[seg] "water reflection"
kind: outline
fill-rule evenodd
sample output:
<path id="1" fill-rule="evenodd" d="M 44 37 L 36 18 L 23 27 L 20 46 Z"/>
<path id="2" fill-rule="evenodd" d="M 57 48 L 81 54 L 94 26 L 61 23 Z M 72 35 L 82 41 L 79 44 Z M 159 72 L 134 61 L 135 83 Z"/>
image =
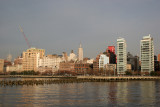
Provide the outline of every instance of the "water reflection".
<path id="1" fill-rule="evenodd" d="M 37 107 L 44 106 L 59 106 L 63 107 L 74 106 L 158 106 L 160 103 L 159 98 L 160 100 L 160 81 L 130 81 L 128 82 L 93 82 L 79 83 L 57 84 L 44 85 L 22 86 L 17 86 L 9 87 L 11 86 L 4 87 L 0 87 L 0 106 L 39 106 Z"/>

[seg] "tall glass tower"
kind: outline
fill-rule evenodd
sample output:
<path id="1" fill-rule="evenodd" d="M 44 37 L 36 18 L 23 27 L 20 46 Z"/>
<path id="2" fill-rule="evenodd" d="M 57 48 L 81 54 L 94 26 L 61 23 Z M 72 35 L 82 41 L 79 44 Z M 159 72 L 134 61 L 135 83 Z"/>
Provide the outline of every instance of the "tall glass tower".
<path id="1" fill-rule="evenodd" d="M 139 48 L 141 48 L 140 52 L 141 58 L 141 71 L 143 72 L 147 72 L 151 73 L 149 72 L 154 71 L 154 52 L 153 37 L 152 39 L 150 35 L 148 36 L 144 36 L 142 40 L 140 42 L 141 47 Z"/>
<path id="2" fill-rule="evenodd" d="M 117 74 L 120 75 L 126 74 L 125 73 L 125 72 L 127 69 L 127 61 L 126 46 L 126 42 L 124 38 L 121 38 L 117 39 Z"/>

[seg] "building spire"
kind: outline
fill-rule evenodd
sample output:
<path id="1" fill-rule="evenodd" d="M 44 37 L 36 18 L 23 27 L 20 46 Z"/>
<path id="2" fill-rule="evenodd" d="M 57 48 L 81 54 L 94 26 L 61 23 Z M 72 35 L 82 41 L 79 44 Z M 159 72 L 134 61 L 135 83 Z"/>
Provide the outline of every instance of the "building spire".
<path id="1" fill-rule="evenodd" d="M 80 48 L 82 48 L 81 41 L 80 43 Z"/>

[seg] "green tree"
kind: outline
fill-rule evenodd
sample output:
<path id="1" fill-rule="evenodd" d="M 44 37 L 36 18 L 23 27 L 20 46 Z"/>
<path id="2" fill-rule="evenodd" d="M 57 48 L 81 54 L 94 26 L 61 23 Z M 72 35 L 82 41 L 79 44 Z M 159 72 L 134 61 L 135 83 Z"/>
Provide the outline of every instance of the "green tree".
<path id="1" fill-rule="evenodd" d="M 125 74 L 128 75 L 132 75 L 132 72 L 128 71 L 126 71 Z"/>

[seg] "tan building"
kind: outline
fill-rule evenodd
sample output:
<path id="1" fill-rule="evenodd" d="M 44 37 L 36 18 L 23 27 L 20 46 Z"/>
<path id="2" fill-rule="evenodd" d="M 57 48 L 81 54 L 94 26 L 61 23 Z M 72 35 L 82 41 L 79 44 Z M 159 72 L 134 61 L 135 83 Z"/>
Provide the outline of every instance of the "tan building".
<path id="1" fill-rule="evenodd" d="M 7 66 L 6 68 L 6 72 L 10 72 L 15 71 L 20 72 L 24 69 L 22 69 L 22 65 L 18 64 L 17 65 Z"/>
<path id="2" fill-rule="evenodd" d="M 14 65 L 22 65 L 23 59 L 22 57 L 19 57 L 14 60 Z"/>
<path id="3" fill-rule="evenodd" d="M 38 71 L 38 69 L 39 63 L 38 63 L 40 58 L 43 58 L 45 54 L 45 50 L 43 49 L 30 48 L 29 50 L 28 48 L 26 52 L 23 52 L 23 61 L 22 65 L 23 67 L 23 71 L 32 71 L 30 70 Z"/>
<path id="4" fill-rule="evenodd" d="M 99 61 L 101 53 L 97 55 L 96 60 L 93 61 L 93 71 L 95 72 L 99 72 Z"/>
<path id="5" fill-rule="evenodd" d="M 109 71 L 116 71 L 116 64 L 106 64 L 105 67 L 106 70 Z"/>
<path id="6" fill-rule="evenodd" d="M 43 58 L 45 54 L 45 50 L 43 49 L 31 48 L 29 50 L 28 48 L 26 52 L 31 52 L 29 53 L 36 52 L 40 53 L 40 58 Z"/>
<path id="7" fill-rule="evenodd" d="M 127 70 L 130 71 L 131 69 L 131 64 L 127 64 Z"/>
<path id="8" fill-rule="evenodd" d="M 46 67 L 40 66 L 42 67 L 38 67 L 38 71 L 40 71 L 42 73 L 48 71 L 53 71 L 52 68 L 53 67 Z"/>
<path id="9" fill-rule="evenodd" d="M 68 62 L 61 62 L 60 64 L 59 71 L 67 71 L 74 72 L 74 64 L 76 64 L 72 61 Z"/>
<path id="10" fill-rule="evenodd" d="M 3 72 L 4 70 L 4 59 L 0 59 L 0 72 Z"/>

